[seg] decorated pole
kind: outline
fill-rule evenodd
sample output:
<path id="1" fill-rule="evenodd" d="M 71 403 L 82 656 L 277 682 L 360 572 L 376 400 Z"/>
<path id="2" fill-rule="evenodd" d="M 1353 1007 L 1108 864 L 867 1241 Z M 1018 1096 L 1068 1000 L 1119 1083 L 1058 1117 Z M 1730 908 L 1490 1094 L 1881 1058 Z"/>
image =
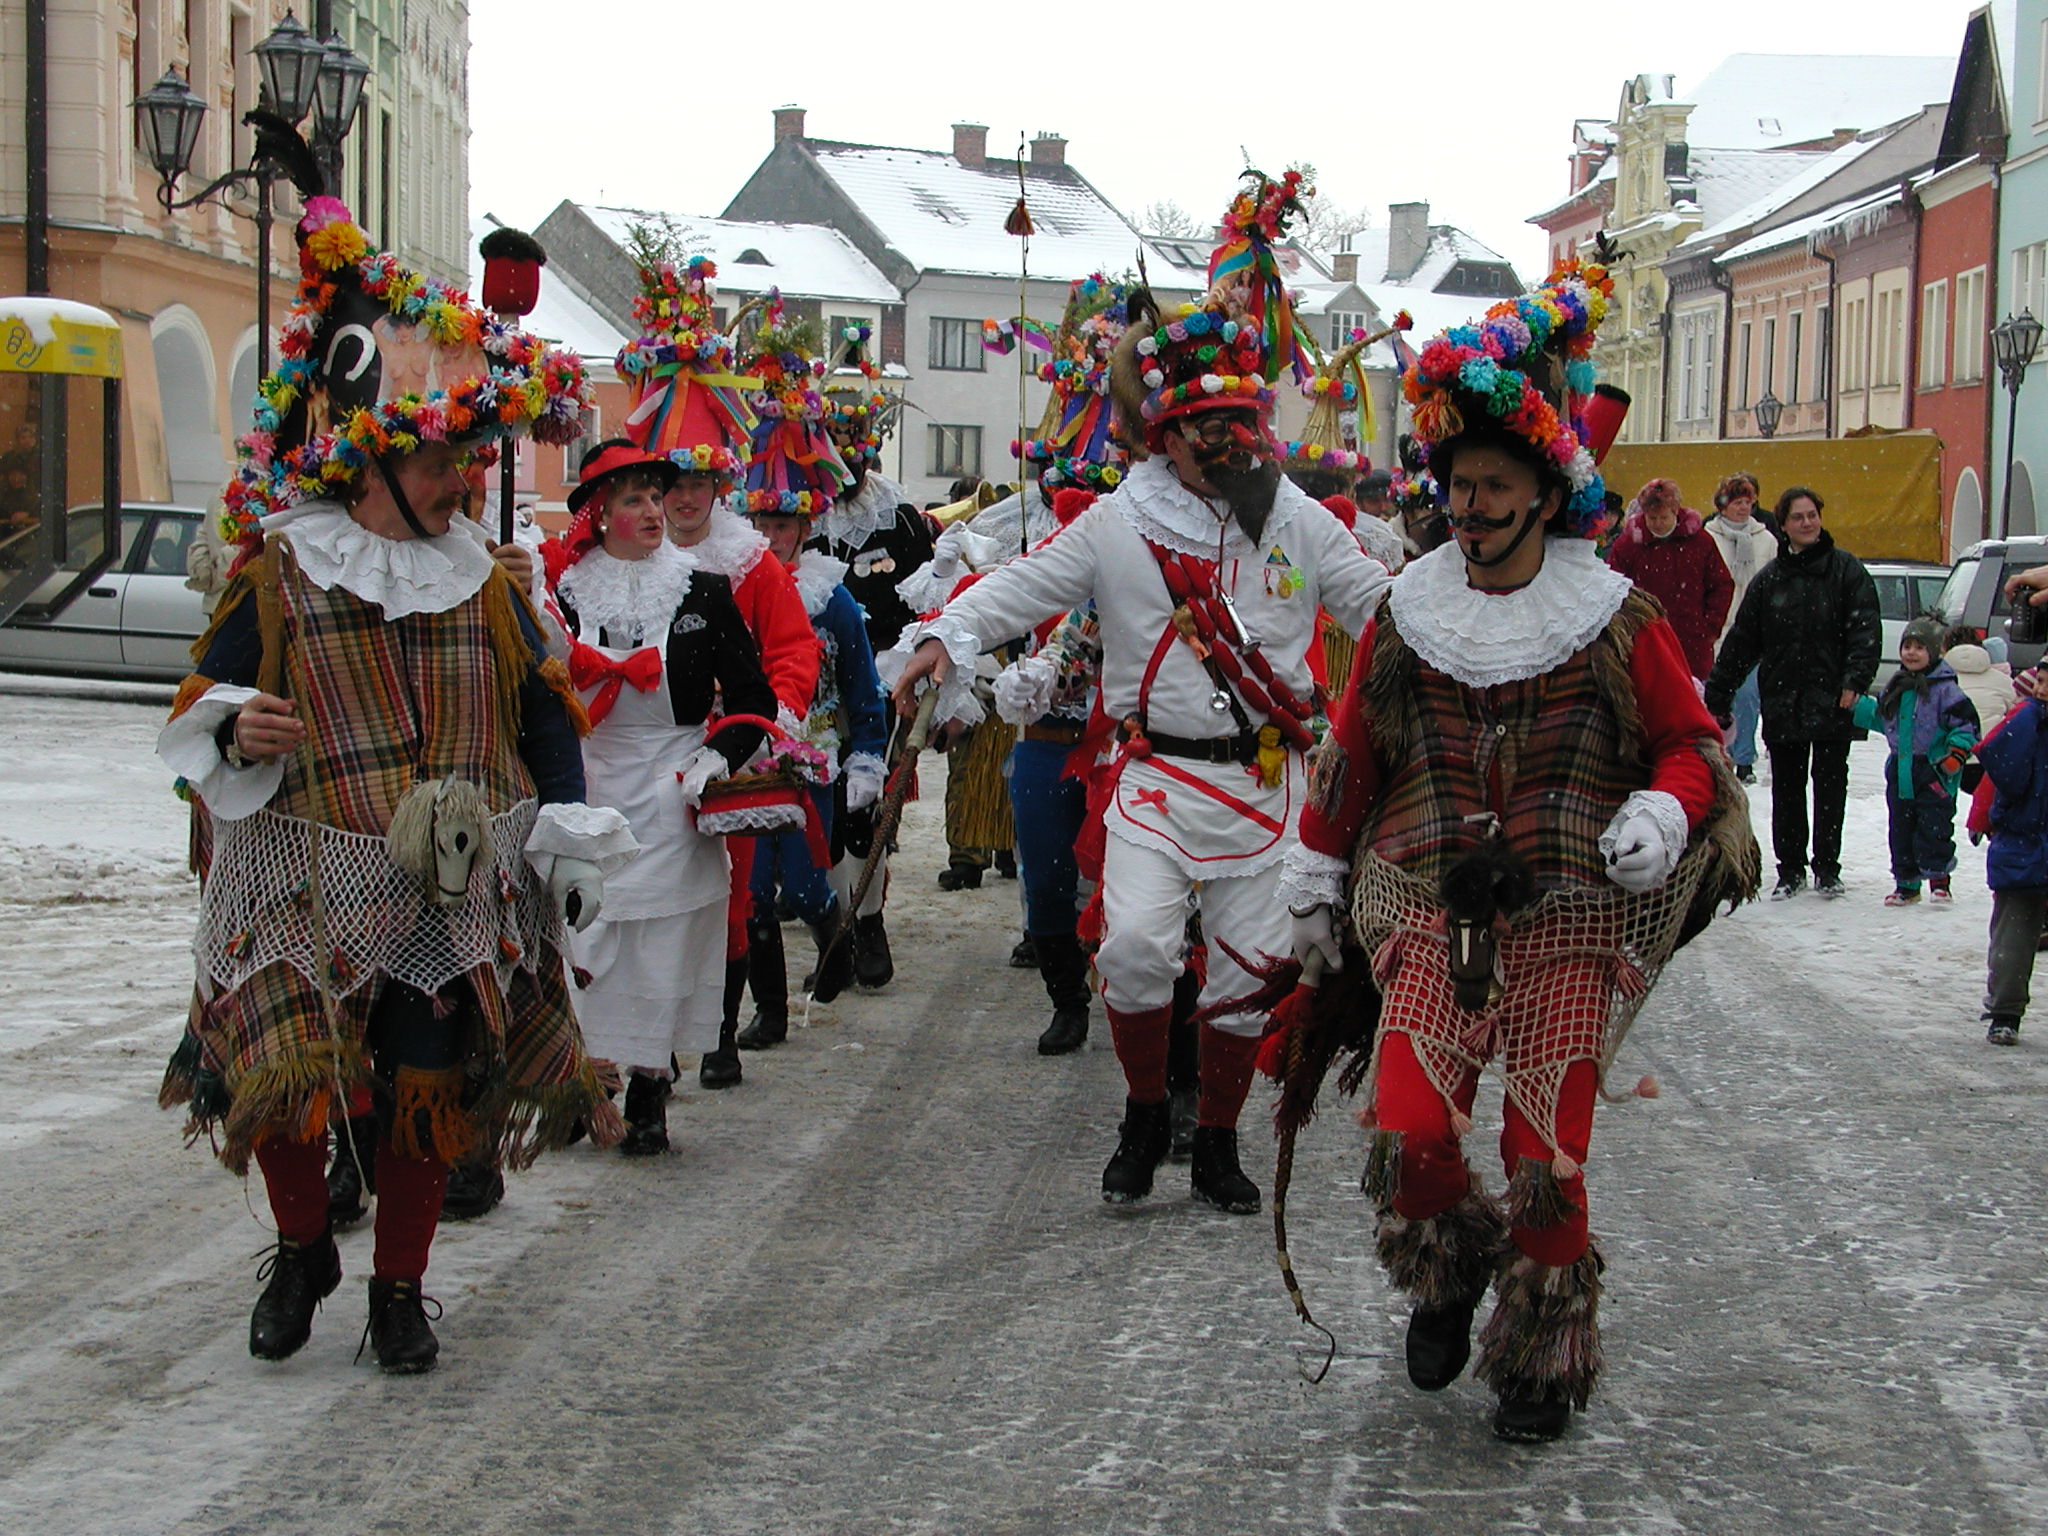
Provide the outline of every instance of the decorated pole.
<path id="1" fill-rule="evenodd" d="M 1019 500 L 1019 554 L 1026 553 L 1029 544 L 1026 487 L 1028 346 L 1022 344 L 1028 321 L 1028 261 L 1030 236 L 1035 232 L 1028 210 L 1025 165 L 1026 146 L 1021 132 L 1016 160 L 1019 194 L 1005 225 L 1006 232 L 1020 239 L 1020 263 L 1018 317 L 1019 343 L 1016 348 L 1018 377 L 1017 412 L 1017 432 L 1015 441 L 1016 483 Z"/>
<path id="2" fill-rule="evenodd" d="M 482 300 L 503 324 L 513 326 L 537 306 L 541 269 L 546 263 L 545 251 L 536 239 L 520 230 L 500 226 L 485 236 L 478 247 L 484 262 Z M 508 436 L 501 461 L 499 543 L 508 545 L 514 541 L 514 508 L 517 442 Z"/>

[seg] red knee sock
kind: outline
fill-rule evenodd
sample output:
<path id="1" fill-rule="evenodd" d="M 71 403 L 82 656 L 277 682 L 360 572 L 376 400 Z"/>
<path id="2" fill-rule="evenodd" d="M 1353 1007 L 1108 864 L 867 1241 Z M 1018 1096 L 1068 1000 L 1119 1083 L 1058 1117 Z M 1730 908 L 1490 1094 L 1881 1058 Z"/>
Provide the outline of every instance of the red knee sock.
<path id="1" fill-rule="evenodd" d="M 280 1237 L 302 1245 L 316 1242 L 328 1232 L 325 1137 L 306 1142 L 279 1136 L 267 1136 L 255 1142 L 254 1153 L 264 1175 L 269 1201 Z"/>
<path id="2" fill-rule="evenodd" d="M 1149 1104 L 1163 1101 L 1167 1093 L 1166 1070 L 1170 1005 L 1128 1013 L 1106 1007 L 1116 1054 L 1126 1077 L 1128 1098 L 1136 1102 Z"/>
<path id="3" fill-rule="evenodd" d="M 421 1280 L 427 1266 L 429 1251 L 437 1226 L 448 1177 L 447 1165 L 436 1160 L 399 1157 L 386 1143 L 377 1149 L 377 1191 L 374 1269 L 377 1278 Z"/>
<path id="4" fill-rule="evenodd" d="M 1199 1041 L 1199 1069 L 1200 1081 L 1197 1112 L 1197 1124 L 1207 1127 L 1234 1128 L 1250 1087 L 1260 1037 L 1232 1034 L 1206 1024 L 1201 1027 Z"/>

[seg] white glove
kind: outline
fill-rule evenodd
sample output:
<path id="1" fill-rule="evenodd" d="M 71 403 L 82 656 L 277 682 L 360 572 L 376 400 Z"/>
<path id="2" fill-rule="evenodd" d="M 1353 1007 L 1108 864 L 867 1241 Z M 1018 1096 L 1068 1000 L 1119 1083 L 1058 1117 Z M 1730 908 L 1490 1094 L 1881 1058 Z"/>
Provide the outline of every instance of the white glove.
<path id="1" fill-rule="evenodd" d="M 1037 720 L 1050 708 L 1056 681 L 1055 667 L 1051 658 L 1042 654 L 1023 659 L 1004 669 L 993 680 L 992 691 L 998 714 L 1005 721 L 1015 725 L 1027 724 Z"/>
<path id="2" fill-rule="evenodd" d="M 1316 904 L 1303 915 L 1290 912 L 1292 954 L 1306 972 L 1317 969 L 1332 973 L 1342 970 L 1341 949 L 1336 935 L 1333 909 L 1327 904 Z"/>
<path id="3" fill-rule="evenodd" d="M 1601 840 L 1608 855 L 1607 876 L 1625 890 L 1641 894 L 1664 884 L 1669 866 L 1663 833 L 1654 817 L 1639 813 L 1628 817 Z"/>
<path id="4" fill-rule="evenodd" d="M 707 785 L 715 779 L 727 776 L 731 771 L 731 767 L 724 755 L 713 748 L 707 746 L 698 748 L 678 775 L 685 806 L 694 810 L 700 803 L 703 792 Z"/>
<path id="5" fill-rule="evenodd" d="M 965 568 L 961 551 L 965 528 L 965 524 L 956 522 L 947 526 L 934 542 L 933 555 L 930 568 L 933 578 L 950 583 L 958 578 Z"/>
<path id="6" fill-rule="evenodd" d="M 856 755 L 848 760 L 843 771 L 846 788 L 846 800 L 849 811 L 859 811 L 876 803 L 882 794 L 886 776 L 884 766 L 878 759 L 865 755 Z"/>
<path id="7" fill-rule="evenodd" d="M 547 878 L 547 888 L 565 922 L 576 931 L 583 931 L 598 915 L 602 905 L 603 875 L 597 863 L 567 855 L 556 855 Z"/>

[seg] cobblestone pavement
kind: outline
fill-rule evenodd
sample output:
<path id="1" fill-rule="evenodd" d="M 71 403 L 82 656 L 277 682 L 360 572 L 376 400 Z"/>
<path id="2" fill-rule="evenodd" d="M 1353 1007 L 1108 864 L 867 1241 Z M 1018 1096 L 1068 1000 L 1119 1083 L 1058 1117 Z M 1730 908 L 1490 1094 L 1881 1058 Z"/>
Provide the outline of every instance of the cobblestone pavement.
<path id="1" fill-rule="evenodd" d="M 1806 984 L 1783 910 L 1749 909 L 1680 956 L 1629 1042 L 1618 1078 L 1656 1072 L 1664 1096 L 1602 1112 L 1591 1168 L 1595 1226 L 1608 1245 L 1607 1378 L 1565 1442 L 1541 1449 L 1494 1442 L 1480 1387 L 1416 1394 L 1400 1368 L 1402 1308 L 1370 1263 L 1359 1132 L 1332 1103 L 1306 1136 L 1290 1211 L 1296 1265 L 1340 1348 L 1320 1387 L 1301 1379 L 1321 1346 L 1294 1322 L 1273 1266 L 1271 1223 L 1196 1206 L 1172 1167 L 1147 1205 L 1113 1211 L 1097 1195 L 1122 1096 L 1100 1015 L 1088 1051 L 1047 1061 L 1031 1050 L 1045 1010 L 1035 977 L 1002 964 L 1015 932 L 1016 886 L 939 896 L 935 783 L 900 862 L 895 985 L 824 1008 L 728 1093 L 678 1092 L 671 1156 L 637 1163 L 584 1147 L 543 1161 L 486 1221 L 443 1230 L 427 1286 L 446 1306 L 440 1371 L 396 1380 L 354 1363 L 371 1242 L 367 1224 L 341 1239 L 348 1277 L 294 1361 L 266 1367 L 245 1353 L 263 1200 L 179 1140 L 152 1094 L 179 1017 L 192 890 L 176 878 L 177 810 L 144 800 L 135 852 L 68 864 L 16 825 L 0 857 L 33 861 L 48 877 L 7 891 L 5 979 L 31 1006 L 0 1043 L 0 1530 L 50 1532 L 944 1533 L 1557 1532 L 2011 1533 L 2047 1527 L 2039 1114 L 2048 1052 L 1987 1051 L 1973 1029 L 1898 1000 L 1822 995 Z M 0 698 L 0 730 L 54 755 L 86 725 L 146 783 L 151 710 L 117 703 L 26 709 Z M 1271 1145 L 1253 1133 L 1246 1166 L 1270 1190 Z"/>

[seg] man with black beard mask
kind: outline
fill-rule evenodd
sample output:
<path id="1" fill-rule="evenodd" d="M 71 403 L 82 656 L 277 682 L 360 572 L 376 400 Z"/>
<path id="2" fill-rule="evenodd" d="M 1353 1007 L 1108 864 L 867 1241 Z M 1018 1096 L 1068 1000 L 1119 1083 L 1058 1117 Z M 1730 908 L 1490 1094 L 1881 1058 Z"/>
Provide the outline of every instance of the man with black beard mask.
<path id="1" fill-rule="evenodd" d="M 1259 985 L 1233 958 L 1286 953 L 1289 921 L 1275 883 L 1305 791 L 1302 764 L 1313 690 L 1305 652 L 1315 640 L 1318 605 L 1355 636 L 1390 580 L 1332 513 L 1282 477 L 1271 430 L 1265 323 L 1288 312 L 1255 259 L 1169 318 L 1134 299 L 1131 323 L 1112 359 L 1111 392 L 1127 435 L 1147 451 L 1116 487 L 1038 549 L 980 580 L 917 632 L 894 693 L 902 709 L 927 677 L 941 685 L 940 719 L 960 712 L 981 650 L 1093 599 L 1101 621 L 1101 707 L 1117 724 L 1114 760 L 1090 806 L 1103 837 L 1103 939 L 1095 963 L 1128 1096 L 1119 1144 L 1102 1177 L 1103 1198 L 1121 1204 L 1146 1197 L 1169 1141 L 1165 1051 L 1173 986 L 1183 971 L 1183 914 L 1190 889 L 1198 891 L 1209 954 L 1203 1003 L 1248 997 Z M 1200 1099 L 1191 1173 L 1194 1196 L 1232 1212 L 1257 1211 L 1261 1193 L 1239 1166 L 1236 1129 L 1265 1015 L 1229 1012 L 1201 1029 Z M 1259 255 L 1274 229 L 1254 222 L 1292 183 L 1266 183 L 1232 209 L 1233 231 Z M 1290 323 L 1272 327 L 1281 349 L 1294 350 Z"/>

